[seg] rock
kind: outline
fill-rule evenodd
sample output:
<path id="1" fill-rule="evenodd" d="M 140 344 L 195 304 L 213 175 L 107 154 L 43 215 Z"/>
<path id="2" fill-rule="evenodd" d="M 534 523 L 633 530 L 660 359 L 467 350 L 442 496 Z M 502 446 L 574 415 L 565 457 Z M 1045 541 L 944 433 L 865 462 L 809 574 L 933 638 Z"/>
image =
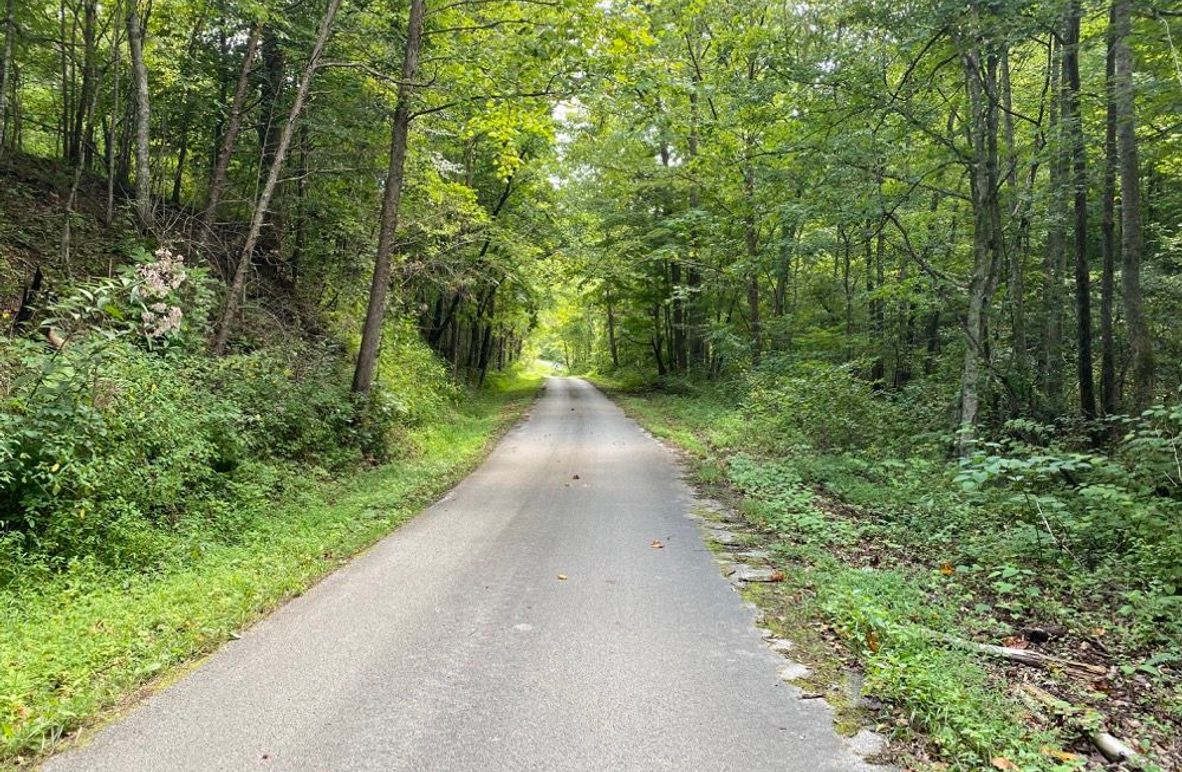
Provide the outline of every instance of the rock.
<path id="1" fill-rule="evenodd" d="M 738 564 L 736 569 L 732 576 L 732 581 L 749 582 L 773 582 L 780 581 L 784 578 L 781 573 L 769 567 L 759 567 L 746 564 Z"/>
<path id="2" fill-rule="evenodd" d="M 861 673 L 851 672 L 846 675 L 844 682 L 844 689 L 847 698 L 851 703 L 856 705 L 860 703 L 862 696 L 862 686 L 864 681 L 864 677 Z"/>
<path id="3" fill-rule="evenodd" d="M 731 531 L 721 530 L 707 530 L 707 537 L 711 540 L 719 544 L 726 545 L 734 545 L 742 543 L 739 536 Z"/>
<path id="4" fill-rule="evenodd" d="M 790 662 L 778 669 L 778 674 L 781 679 L 786 682 L 790 682 L 806 678 L 811 674 L 811 669 L 806 666 L 796 662 Z"/>
<path id="5" fill-rule="evenodd" d="M 861 756 L 871 756 L 880 753 L 883 749 L 886 743 L 885 738 L 881 735 L 868 729 L 861 729 L 852 737 L 848 738 L 847 742 L 855 753 Z"/>
<path id="6" fill-rule="evenodd" d="M 755 550 L 747 550 L 735 553 L 735 557 L 747 561 L 752 561 L 767 560 L 771 558 L 770 553 L 765 550 L 753 549 Z"/>
<path id="7" fill-rule="evenodd" d="M 787 639 L 773 638 L 768 641 L 769 648 L 774 652 L 782 654 L 787 654 L 794 650 L 795 646 L 793 642 Z"/>

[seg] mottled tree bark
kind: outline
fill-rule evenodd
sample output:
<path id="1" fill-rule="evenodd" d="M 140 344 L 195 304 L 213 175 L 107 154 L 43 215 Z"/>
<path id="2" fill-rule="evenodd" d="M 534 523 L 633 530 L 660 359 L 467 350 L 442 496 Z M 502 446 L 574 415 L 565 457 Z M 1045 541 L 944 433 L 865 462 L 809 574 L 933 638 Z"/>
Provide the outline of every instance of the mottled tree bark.
<path id="1" fill-rule="evenodd" d="M 1121 187 L 1122 292 L 1129 340 L 1133 363 L 1133 409 L 1138 413 L 1150 405 L 1154 397 L 1155 377 L 1155 363 L 1153 347 L 1143 306 L 1140 278 L 1143 244 L 1141 201 L 1133 76 L 1134 66 L 1133 54 L 1128 40 L 1131 30 L 1131 0 L 1112 0 L 1112 19 L 1114 38 L 1114 69 L 1113 92 L 1116 115 L 1116 128 Z"/>
<path id="2" fill-rule="evenodd" d="M 148 77 L 143 55 L 144 36 L 136 6 L 135 0 L 131 0 L 128 7 L 127 28 L 132 65 L 133 86 L 135 109 L 135 150 L 136 172 L 135 191 L 136 209 L 141 226 L 146 229 L 151 227 L 153 223 L 149 145 L 150 137 L 150 113 Z"/>
<path id="3" fill-rule="evenodd" d="M 1073 244 L 1076 318 L 1077 366 L 1077 378 L 1081 415 L 1086 420 L 1095 419 L 1096 409 L 1092 348 L 1092 335 L 1090 274 L 1087 255 L 1088 217 L 1086 154 L 1079 104 L 1080 87 L 1079 46 L 1081 8 L 1078 0 L 1072 0 L 1068 8 L 1064 34 L 1064 80 L 1063 121 L 1070 147 L 1073 212 Z"/>
<path id="4" fill-rule="evenodd" d="M 974 263 L 970 280 L 965 325 L 966 344 L 962 370 L 960 397 L 960 423 L 957 439 L 957 453 L 964 458 L 975 446 L 976 428 L 980 406 L 980 380 L 987 349 L 986 333 L 990 303 L 997 285 L 1001 259 L 1000 205 L 998 195 L 998 56 L 992 52 L 984 54 L 974 45 L 962 54 L 969 104 L 969 127 L 973 157 L 971 184 L 974 221 L 973 249 Z"/>
<path id="5" fill-rule="evenodd" d="M 1116 378 L 1115 337 L 1113 311 L 1115 292 L 1115 272 L 1117 246 L 1115 224 L 1115 202 L 1117 162 L 1116 113 L 1113 95 L 1113 84 L 1115 67 L 1114 46 L 1115 42 L 1111 10 L 1107 34 L 1106 71 L 1106 112 L 1105 155 L 1102 190 L 1102 204 L 1101 239 L 1102 261 L 1100 317 L 1101 337 L 1101 410 L 1106 417 L 1119 413 L 1120 396 Z"/>
<path id="6" fill-rule="evenodd" d="M 393 117 L 390 152 L 385 184 L 378 244 L 367 309 L 352 387 L 355 392 L 367 393 L 372 386 L 380 344 L 392 268 L 391 260 L 399 217 L 399 209 L 404 177 L 405 158 L 411 118 L 411 106 L 422 43 L 422 32 L 426 7 L 425 0 L 410 0 L 410 7 L 404 56 L 395 112 Z"/>
<path id="7" fill-rule="evenodd" d="M 15 0 L 7 0 L 5 10 L 5 26 L 3 48 L 0 54 L 0 157 L 2 157 L 6 144 L 7 136 L 5 132 L 7 116 L 7 99 L 10 88 L 10 74 L 12 66 L 12 53 L 15 34 Z"/>

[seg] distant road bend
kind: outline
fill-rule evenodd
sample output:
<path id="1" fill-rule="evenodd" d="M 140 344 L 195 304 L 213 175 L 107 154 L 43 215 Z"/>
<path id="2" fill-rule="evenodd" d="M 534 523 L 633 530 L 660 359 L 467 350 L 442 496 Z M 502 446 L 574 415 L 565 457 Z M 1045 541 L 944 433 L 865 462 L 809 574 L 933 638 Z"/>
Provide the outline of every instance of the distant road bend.
<path id="1" fill-rule="evenodd" d="M 670 455 L 592 386 L 578 379 L 553 378 L 527 420 L 510 432 L 483 465 L 443 500 L 224 648 L 177 684 L 149 698 L 128 716 L 97 733 L 89 743 L 48 761 L 49 770 L 461 770 L 695 770 L 871 770 L 835 733 L 821 701 L 804 701 L 776 675 L 782 660 L 767 649 L 754 626 L 752 613 L 724 579 L 688 514 L 694 503 Z"/>

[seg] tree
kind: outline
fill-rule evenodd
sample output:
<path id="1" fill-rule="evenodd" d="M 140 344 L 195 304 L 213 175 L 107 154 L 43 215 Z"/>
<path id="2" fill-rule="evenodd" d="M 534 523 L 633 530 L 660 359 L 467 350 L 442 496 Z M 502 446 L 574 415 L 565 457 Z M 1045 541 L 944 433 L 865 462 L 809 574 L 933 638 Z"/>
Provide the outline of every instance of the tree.
<path id="1" fill-rule="evenodd" d="M 1064 75 L 1063 119 L 1070 145 L 1072 198 L 1074 218 L 1073 238 L 1075 288 L 1075 305 L 1077 324 L 1077 378 L 1081 413 L 1085 420 L 1095 419 L 1096 411 L 1092 350 L 1092 333 L 1090 275 L 1088 256 L 1088 185 L 1085 141 L 1080 112 L 1080 75 L 1079 62 L 1081 6 L 1078 0 L 1070 0 L 1065 24 L 1063 61 Z"/>
<path id="2" fill-rule="evenodd" d="M 372 385 L 389 289 L 393 244 L 398 223 L 408 137 L 412 115 L 411 106 L 422 41 L 423 22 L 426 8 L 424 0 L 411 0 L 405 47 L 396 107 L 392 121 L 389 163 L 385 181 L 377 252 L 360 347 L 353 382 L 353 391 L 361 393 L 368 392 Z"/>
<path id="3" fill-rule="evenodd" d="M 227 182 L 227 173 L 230 161 L 235 149 L 255 56 L 263 29 L 265 24 L 260 20 L 252 25 L 243 54 L 241 66 L 219 150 L 209 179 L 207 197 L 203 217 L 204 236 L 207 240 L 216 220 L 217 210 Z"/>
<path id="4" fill-rule="evenodd" d="M 334 20 L 343 0 L 329 0 L 318 28 L 312 49 L 298 84 L 295 96 L 282 129 L 277 147 L 271 158 L 266 178 L 258 197 L 242 249 L 229 285 L 212 347 L 213 353 L 220 354 L 224 352 L 239 305 L 239 299 L 244 289 L 246 274 L 254 255 L 254 251 L 292 139 L 324 50 L 332 33 Z"/>
<path id="5" fill-rule="evenodd" d="M 150 132 L 150 106 L 147 68 L 144 59 L 144 32 L 142 28 L 136 0 L 128 0 L 126 23 L 132 67 L 135 114 L 136 208 L 141 227 L 148 229 L 153 225 L 153 215 L 151 195 Z"/>
<path id="6" fill-rule="evenodd" d="M 1129 40 L 1131 32 L 1131 0 L 1113 0 L 1111 18 L 1113 29 L 1113 53 L 1114 63 L 1112 88 L 1120 172 L 1121 218 L 1122 292 L 1133 363 L 1133 407 L 1138 413 L 1148 407 L 1154 396 L 1156 369 L 1153 348 L 1144 311 L 1140 281 L 1143 243 L 1140 177 L 1133 78 L 1134 62 Z"/>
<path id="7" fill-rule="evenodd" d="M 12 65 L 13 45 L 16 30 L 15 11 L 15 0 L 7 0 L 5 8 L 4 33 L 2 47 L 0 51 L 0 157 L 2 157 L 5 145 L 7 122 L 7 101 L 10 84 L 10 73 Z"/>

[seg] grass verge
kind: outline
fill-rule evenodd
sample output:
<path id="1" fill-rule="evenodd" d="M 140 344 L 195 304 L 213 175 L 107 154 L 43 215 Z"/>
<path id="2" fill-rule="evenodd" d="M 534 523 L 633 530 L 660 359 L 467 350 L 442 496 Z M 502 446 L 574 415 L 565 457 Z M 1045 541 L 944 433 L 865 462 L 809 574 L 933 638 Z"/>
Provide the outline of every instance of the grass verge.
<path id="1" fill-rule="evenodd" d="M 288 599 L 295 596 L 408 519 L 469 473 L 527 408 L 540 383 L 540 376 L 528 375 L 498 383 L 495 388 L 473 394 L 444 418 L 410 431 L 407 438 L 414 451 L 397 461 L 336 481 L 297 485 L 264 517 L 252 520 L 234 544 L 193 542 L 189 558 L 151 573 L 118 571 L 78 560 L 68 570 L 46 581 L 14 585 L 0 594 L 0 768 L 25 766 L 54 751 L 71 732 L 92 723 L 140 689 L 213 649 Z"/>
<path id="2" fill-rule="evenodd" d="M 873 491 L 863 478 L 848 474 L 843 459 L 813 452 L 788 457 L 759 451 L 755 435 L 761 430 L 737 419 L 734 403 L 710 393 L 633 392 L 600 382 L 624 408 L 653 434 L 682 448 L 696 481 L 741 511 L 786 577 L 782 583 L 750 586 L 745 594 L 762 608 L 765 627 L 796 644 L 792 656 L 814 669 L 799 685 L 807 692 L 827 697 L 835 707 L 839 728 L 855 732 L 860 719 L 870 720 L 895 740 L 886 759 L 911 769 L 984 769 L 1061 770 L 1106 767 L 1106 762 L 1087 740 L 1085 724 L 1098 725 L 1101 714 L 1108 714 L 1108 726 L 1146 755 L 1144 769 L 1166 769 L 1173 749 L 1168 714 L 1163 722 L 1160 698 L 1169 695 L 1169 685 L 1152 684 L 1156 710 L 1123 702 L 1124 677 L 1117 668 L 1109 679 L 1081 684 L 1062 672 L 1037 670 L 990 659 L 949 645 L 942 636 L 1026 646 L 1018 637 L 1020 617 L 1008 609 L 991 566 L 960 566 L 945 560 L 947 545 L 914 513 L 922 504 L 881 487 Z M 1067 696 L 1086 709 L 1073 716 L 1039 707 L 1024 698 L 1023 685 L 1037 685 Z M 1036 618 L 1059 599 L 1049 598 L 1024 612 Z M 940 474 L 929 475 L 926 491 L 939 497 Z M 1076 623 L 1090 627 L 1099 621 L 1076 616 Z M 858 689 L 848 688 L 850 670 Z M 1075 614 L 1064 606 L 1060 617 Z"/>

